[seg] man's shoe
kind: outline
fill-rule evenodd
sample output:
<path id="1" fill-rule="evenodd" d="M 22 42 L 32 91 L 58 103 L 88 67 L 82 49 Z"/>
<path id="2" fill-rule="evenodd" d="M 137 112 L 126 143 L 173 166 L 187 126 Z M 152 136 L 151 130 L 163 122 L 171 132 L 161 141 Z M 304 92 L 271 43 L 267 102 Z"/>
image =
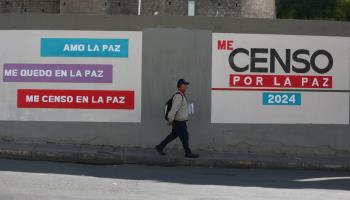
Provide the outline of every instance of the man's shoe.
<path id="1" fill-rule="evenodd" d="M 161 155 L 163 156 L 166 155 L 163 151 L 163 147 L 162 149 L 158 144 L 156 147 L 155 145 L 155 150 Z"/>
<path id="2" fill-rule="evenodd" d="M 184 156 L 187 158 L 199 158 L 199 155 L 198 154 L 188 153 Z"/>

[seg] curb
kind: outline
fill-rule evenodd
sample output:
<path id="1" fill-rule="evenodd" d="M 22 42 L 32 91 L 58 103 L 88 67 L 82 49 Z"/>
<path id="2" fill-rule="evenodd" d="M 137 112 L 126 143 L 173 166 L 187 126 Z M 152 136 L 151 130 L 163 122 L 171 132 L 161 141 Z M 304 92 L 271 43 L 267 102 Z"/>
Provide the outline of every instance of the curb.
<path id="1" fill-rule="evenodd" d="M 350 171 L 350 157 L 322 157 L 300 156 L 267 155 L 245 154 L 239 154 L 212 152 L 199 152 L 201 157 L 197 159 L 184 158 L 182 151 L 172 150 L 168 150 L 168 156 L 159 156 L 157 152 L 150 148 L 117 147 L 109 146 L 81 145 L 61 144 L 33 144 L 9 142 L 0 142 L 0 158 L 50 161 L 83 163 L 90 164 L 138 164 L 151 165 L 174 166 L 190 166 L 213 167 L 236 168 L 261 168 L 280 169 L 335 170 Z"/>

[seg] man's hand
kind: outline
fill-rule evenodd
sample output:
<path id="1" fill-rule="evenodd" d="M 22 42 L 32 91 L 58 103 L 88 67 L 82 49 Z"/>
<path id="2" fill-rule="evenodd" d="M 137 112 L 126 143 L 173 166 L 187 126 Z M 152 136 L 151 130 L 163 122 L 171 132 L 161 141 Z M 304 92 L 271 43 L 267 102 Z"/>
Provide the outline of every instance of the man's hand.
<path id="1" fill-rule="evenodd" d="M 170 126 L 172 125 L 172 122 L 171 121 L 167 121 L 167 125 Z"/>

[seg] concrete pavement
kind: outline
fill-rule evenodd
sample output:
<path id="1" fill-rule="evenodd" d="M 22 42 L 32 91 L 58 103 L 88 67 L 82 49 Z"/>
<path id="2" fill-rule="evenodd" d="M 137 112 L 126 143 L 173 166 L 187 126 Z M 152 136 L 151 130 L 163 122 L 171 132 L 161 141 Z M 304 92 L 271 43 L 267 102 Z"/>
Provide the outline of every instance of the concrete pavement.
<path id="1" fill-rule="evenodd" d="M 61 200 L 65 199 L 80 200 L 84 199 L 93 200 L 132 199 L 152 199 L 208 200 L 224 200 L 231 199 L 254 200 L 262 199 L 275 200 L 290 200 L 294 199 L 303 200 L 327 200 L 331 199 L 344 200 L 350 199 L 350 173 L 337 171 L 319 171 L 248 169 L 234 169 L 191 167 L 168 167 L 133 165 L 94 165 L 37 161 L 10 160 L 2 159 L 0 163 L 0 200 Z"/>
<path id="2" fill-rule="evenodd" d="M 42 144 L 28 143 L 0 142 L 0 158 L 10 158 L 32 160 L 61 161 L 68 162 L 88 163 L 93 164 L 142 164 L 151 165 L 174 166 L 191 166 L 214 167 L 241 168 L 267 168 L 306 169 L 341 170 L 346 171 L 350 171 L 350 157 L 332 156 L 333 157 L 310 156 L 288 155 L 263 155 L 247 153 L 243 154 L 237 154 L 221 152 L 207 151 L 194 151 L 202 156 L 198 159 L 190 159 L 184 158 L 184 154 L 182 150 L 170 149 L 166 149 L 168 156 L 161 156 L 152 148 L 120 147 L 88 145 L 58 144 Z"/>

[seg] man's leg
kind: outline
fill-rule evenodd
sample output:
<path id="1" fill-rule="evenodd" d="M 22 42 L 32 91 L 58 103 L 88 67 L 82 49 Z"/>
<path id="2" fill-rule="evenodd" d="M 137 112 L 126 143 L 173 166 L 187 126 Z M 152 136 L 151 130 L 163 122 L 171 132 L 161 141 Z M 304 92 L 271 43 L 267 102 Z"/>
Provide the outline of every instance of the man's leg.
<path id="1" fill-rule="evenodd" d="M 191 151 L 189 145 L 189 135 L 187 130 L 187 126 L 186 122 L 179 122 L 179 125 L 177 130 L 176 130 L 181 141 L 186 154 L 186 155 L 191 154 Z"/>
<path id="2" fill-rule="evenodd" d="M 174 122 L 173 125 L 171 133 L 158 145 L 156 146 L 162 150 L 166 147 L 166 145 L 177 138 L 178 136 L 175 130 L 176 126 Z"/>

